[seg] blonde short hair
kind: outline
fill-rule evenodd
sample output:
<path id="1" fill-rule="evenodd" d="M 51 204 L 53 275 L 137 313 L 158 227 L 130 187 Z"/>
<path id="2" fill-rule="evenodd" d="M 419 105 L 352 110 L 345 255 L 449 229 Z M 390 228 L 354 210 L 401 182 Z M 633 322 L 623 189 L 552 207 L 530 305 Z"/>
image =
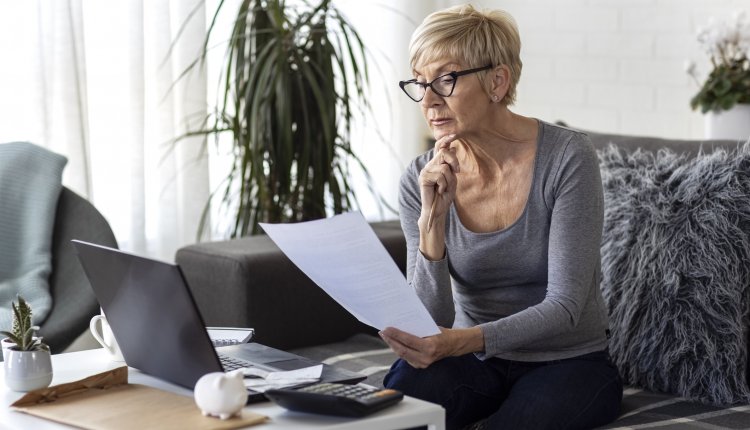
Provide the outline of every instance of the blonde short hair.
<path id="1" fill-rule="evenodd" d="M 517 26 L 511 15 L 501 10 L 479 11 L 471 5 L 462 5 L 435 12 L 426 17 L 412 36 L 410 44 L 410 63 L 413 70 L 419 64 L 424 64 L 444 58 L 450 58 L 461 62 L 469 68 L 486 66 L 490 64 L 494 66 L 507 65 L 510 70 L 510 83 L 506 94 L 502 102 L 506 105 L 513 105 L 516 95 L 516 87 L 521 75 L 522 63 L 520 57 L 521 42 Z M 489 84 L 485 78 L 487 72 L 480 72 L 479 77 L 484 89 L 489 93 Z"/>

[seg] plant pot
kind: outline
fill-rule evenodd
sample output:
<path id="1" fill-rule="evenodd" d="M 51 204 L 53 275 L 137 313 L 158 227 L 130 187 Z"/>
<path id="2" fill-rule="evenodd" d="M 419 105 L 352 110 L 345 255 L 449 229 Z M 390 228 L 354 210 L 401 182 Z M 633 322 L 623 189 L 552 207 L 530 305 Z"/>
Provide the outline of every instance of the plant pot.
<path id="1" fill-rule="evenodd" d="M 20 351 L 8 348 L 7 357 L 4 362 L 5 380 L 8 387 L 14 391 L 26 392 L 49 386 L 53 376 L 51 361 L 51 357 L 49 351 L 40 350 L 34 351 Z"/>
<path id="2" fill-rule="evenodd" d="M 15 346 L 16 344 L 12 342 L 9 338 L 3 338 L 0 342 L 2 346 L 3 361 L 7 361 L 7 352 L 9 348 Z M 38 337 L 34 336 L 33 339 L 39 339 Z"/>
<path id="3" fill-rule="evenodd" d="M 2 351 L 3 361 L 7 361 L 7 354 L 8 348 L 17 345 L 8 338 L 3 338 L 0 342 L 0 343 L 2 347 Z"/>
<path id="4" fill-rule="evenodd" d="M 707 139 L 726 139 L 737 140 L 744 142 L 750 140 L 750 104 L 737 104 L 731 110 L 716 112 L 708 112 L 705 116 L 705 132 L 704 134 Z"/>

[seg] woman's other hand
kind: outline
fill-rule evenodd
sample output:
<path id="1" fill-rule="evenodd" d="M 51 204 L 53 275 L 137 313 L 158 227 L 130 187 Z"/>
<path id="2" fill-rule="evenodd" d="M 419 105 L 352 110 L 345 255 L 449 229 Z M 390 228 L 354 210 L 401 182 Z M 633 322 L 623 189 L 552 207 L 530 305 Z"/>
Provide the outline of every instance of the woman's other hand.
<path id="1" fill-rule="evenodd" d="M 482 351 L 484 347 L 483 335 L 479 326 L 466 329 L 448 329 L 440 327 L 441 333 L 433 336 L 421 338 L 392 327 L 388 327 L 379 333 L 381 337 L 396 354 L 415 368 L 424 368 L 441 359 L 450 356 L 458 356 L 470 353 Z"/>

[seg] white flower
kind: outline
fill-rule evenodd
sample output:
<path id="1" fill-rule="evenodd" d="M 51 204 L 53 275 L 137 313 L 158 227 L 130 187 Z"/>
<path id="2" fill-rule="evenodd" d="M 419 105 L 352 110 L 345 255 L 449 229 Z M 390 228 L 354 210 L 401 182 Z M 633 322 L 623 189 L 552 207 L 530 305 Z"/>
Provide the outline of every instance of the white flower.
<path id="1" fill-rule="evenodd" d="M 695 77 L 697 72 L 696 68 L 696 64 L 694 61 L 690 60 L 686 60 L 684 63 L 684 68 L 685 72 L 691 76 Z"/>
<path id="2" fill-rule="evenodd" d="M 733 21 L 737 27 L 740 27 L 746 24 L 746 22 L 747 14 L 745 10 L 739 10 L 741 11 L 736 11 L 733 15 Z"/>
<path id="3" fill-rule="evenodd" d="M 700 43 L 704 51 L 717 63 L 734 60 L 746 56 L 750 53 L 750 21 L 745 11 L 739 11 L 734 14 L 731 22 L 719 21 L 712 17 L 709 18 L 709 24 L 705 27 L 699 27 L 697 34 L 697 39 Z"/>
<path id="4" fill-rule="evenodd" d="M 750 22 L 745 11 L 742 11 L 735 14 L 734 19 L 737 36 L 737 48 L 740 55 L 750 56 Z"/>
<path id="5" fill-rule="evenodd" d="M 743 38 L 738 44 L 738 50 L 746 56 L 750 57 L 750 33 L 748 33 L 748 37 Z"/>
<path id="6" fill-rule="evenodd" d="M 731 21 L 718 21 L 711 17 L 707 26 L 699 28 L 696 36 L 701 47 L 710 57 L 712 68 L 702 84 L 697 77 L 696 66 L 692 61 L 686 62 L 684 66 L 685 70 L 696 82 L 701 89 L 691 101 L 693 109 L 700 107 L 703 112 L 725 110 L 737 103 L 750 103 L 750 86 L 746 83 L 750 75 L 750 70 L 747 59 L 750 55 L 750 22 L 747 11 L 740 11 L 734 14 Z M 713 90 L 720 87 L 719 93 Z"/>

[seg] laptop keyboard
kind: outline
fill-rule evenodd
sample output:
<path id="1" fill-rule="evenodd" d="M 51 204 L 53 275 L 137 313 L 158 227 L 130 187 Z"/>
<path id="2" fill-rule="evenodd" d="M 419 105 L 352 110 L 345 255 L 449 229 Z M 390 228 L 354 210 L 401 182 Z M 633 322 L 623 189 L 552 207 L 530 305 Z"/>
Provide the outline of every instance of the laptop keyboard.
<path id="1" fill-rule="evenodd" d="M 232 357 L 227 356 L 222 354 L 218 354 L 222 366 L 225 372 L 229 372 L 238 369 L 242 368 L 253 367 L 253 364 L 247 361 Z"/>

